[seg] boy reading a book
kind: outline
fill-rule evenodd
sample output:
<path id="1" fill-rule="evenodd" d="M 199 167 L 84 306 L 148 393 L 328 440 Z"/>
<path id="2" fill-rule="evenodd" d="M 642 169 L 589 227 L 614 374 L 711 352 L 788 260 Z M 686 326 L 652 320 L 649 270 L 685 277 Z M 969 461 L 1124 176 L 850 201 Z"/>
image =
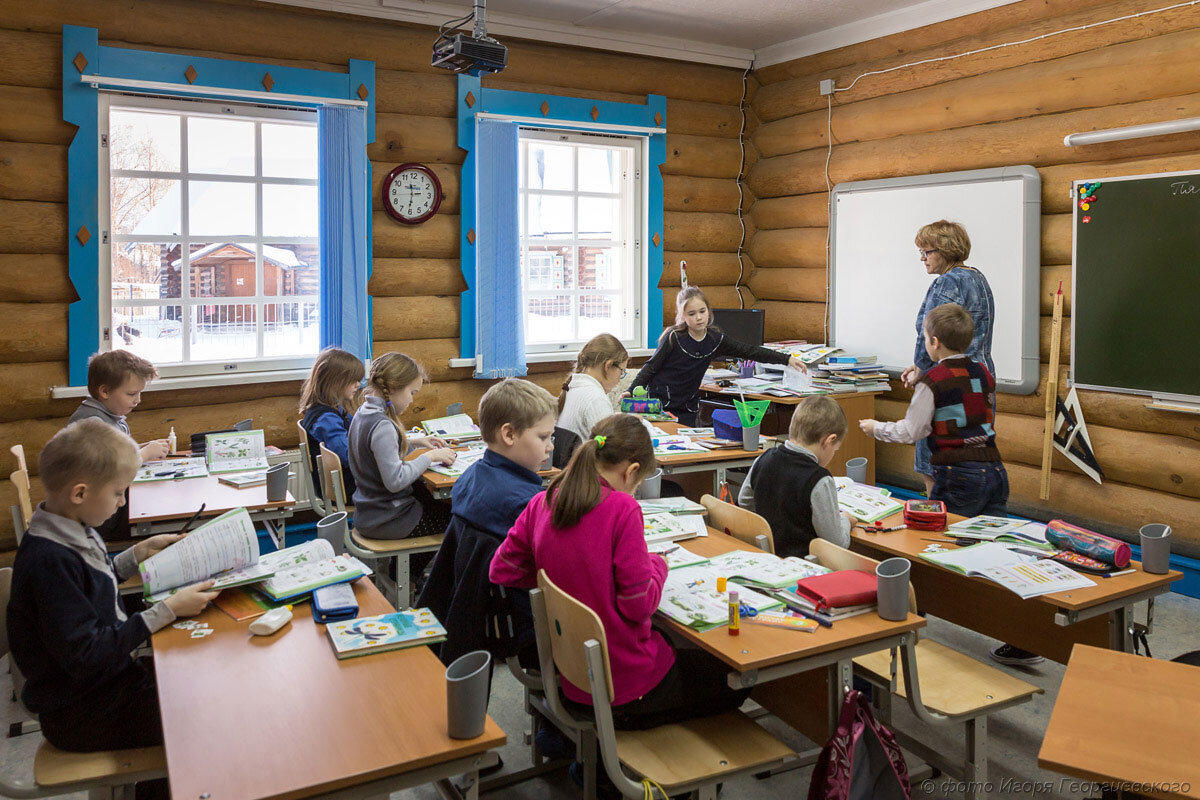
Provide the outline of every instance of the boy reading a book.
<path id="1" fill-rule="evenodd" d="M 762 516 L 770 523 L 776 554 L 782 557 L 808 555 L 810 542 L 818 537 L 849 548 L 853 518 L 839 509 L 836 483 L 826 466 L 840 447 L 847 429 L 845 416 L 837 402 L 826 396 L 811 396 L 797 405 L 790 421 L 788 439 L 783 446 L 769 449 L 753 463 L 738 495 L 738 504 Z"/>
<path id="2" fill-rule="evenodd" d="M 134 440 L 113 426 L 95 418 L 70 424 L 50 439 L 40 455 L 40 469 L 47 496 L 35 511 L 15 557 L 7 619 L 12 660 L 27 679 L 21 697 L 31 711 L 38 714 L 46 740 L 63 750 L 88 751 L 151 746 L 163 741 L 154 675 L 133 658 L 133 652 L 152 634 L 181 617 L 197 615 L 218 593 L 207 591 L 212 582 L 193 585 L 130 617 L 123 611 L 117 583 L 136 574 L 139 563 L 182 537 L 162 534 L 144 540 L 109 561 L 104 544 L 93 528 L 124 503 L 124 493 L 141 462 Z"/>
<path id="3" fill-rule="evenodd" d="M 924 438 L 930 446 L 934 482 L 928 497 L 944 502 L 949 513 L 970 517 L 980 515 L 1005 516 L 1010 483 L 995 442 L 994 417 L 995 380 L 986 366 L 964 355 L 974 336 L 974 322 L 969 312 L 958 304 L 949 303 L 935 307 L 926 314 L 923 324 L 924 346 L 934 364 L 917 382 L 905 419 L 884 423 L 871 419 L 860 420 L 862 431 L 881 441 L 912 444 Z M 1002 664 L 1028 665 L 1040 662 L 1042 657 L 1006 644 L 992 650 L 992 657 Z"/>

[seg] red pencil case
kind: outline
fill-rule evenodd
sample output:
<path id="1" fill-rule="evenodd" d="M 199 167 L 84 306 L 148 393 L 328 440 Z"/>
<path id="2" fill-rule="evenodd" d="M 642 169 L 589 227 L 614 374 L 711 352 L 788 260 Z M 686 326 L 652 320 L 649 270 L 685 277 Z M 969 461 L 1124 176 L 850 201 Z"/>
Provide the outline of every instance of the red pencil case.
<path id="1" fill-rule="evenodd" d="M 912 529 L 930 531 L 941 531 L 947 528 L 947 513 L 945 504 L 941 501 L 922 499 L 907 500 L 904 509 L 904 520 L 907 527 Z"/>
<path id="2" fill-rule="evenodd" d="M 828 609 L 868 604 L 876 602 L 877 579 L 875 575 L 869 572 L 858 570 L 841 570 L 801 579 L 797 582 L 796 593 L 813 602 L 819 612 Z"/>

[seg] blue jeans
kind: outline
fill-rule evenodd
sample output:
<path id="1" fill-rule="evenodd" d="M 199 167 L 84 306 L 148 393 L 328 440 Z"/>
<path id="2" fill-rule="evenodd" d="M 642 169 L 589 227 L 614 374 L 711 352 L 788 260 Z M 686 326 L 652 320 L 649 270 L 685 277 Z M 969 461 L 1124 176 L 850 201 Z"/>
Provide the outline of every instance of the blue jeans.
<path id="1" fill-rule="evenodd" d="M 970 517 L 981 515 L 1007 516 L 1006 506 L 1009 493 L 1008 475 L 1002 462 L 969 462 L 946 465 L 932 465 L 934 483 L 929 498 L 944 501 L 949 513 Z"/>
<path id="2" fill-rule="evenodd" d="M 931 451 L 927 438 L 923 438 L 915 443 L 914 468 L 915 472 L 927 476 L 933 475 L 933 471 L 930 460 L 931 458 Z"/>

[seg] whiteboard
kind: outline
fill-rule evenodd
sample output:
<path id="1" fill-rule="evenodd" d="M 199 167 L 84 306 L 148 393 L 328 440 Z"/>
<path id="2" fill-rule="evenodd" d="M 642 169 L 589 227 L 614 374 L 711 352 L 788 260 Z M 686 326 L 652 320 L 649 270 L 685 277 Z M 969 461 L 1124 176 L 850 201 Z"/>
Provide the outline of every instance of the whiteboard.
<path id="1" fill-rule="evenodd" d="M 912 363 L 916 338 L 915 320 L 933 276 L 926 273 L 913 240 L 919 228 L 942 218 L 965 225 L 973 246 L 966 263 L 985 274 L 996 300 L 992 350 L 998 391 L 1027 395 L 1036 389 L 1039 377 L 1040 175 L 1031 165 L 837 184 L 831 195 L 830 343 L 852 354 L 877 355 L 884 369 L 901 370 Z"/>

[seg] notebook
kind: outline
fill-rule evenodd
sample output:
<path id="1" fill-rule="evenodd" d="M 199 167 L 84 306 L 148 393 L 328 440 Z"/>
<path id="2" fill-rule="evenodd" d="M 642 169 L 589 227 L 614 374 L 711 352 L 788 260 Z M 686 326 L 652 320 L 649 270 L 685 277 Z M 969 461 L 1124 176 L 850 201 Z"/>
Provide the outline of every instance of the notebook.
<path id="1" fill-rule="evenodd" d="M 326 632 L 338 660 L 415 646 L 439 643 L 446 639 L 446 630 L 428 608 L 419 608 L 326 624 Z"/>
<path id="2" fill-rule="evenodd" d="M 708 512 L 704 506 L 685 497 L 667 497 L 652 499 L 642 499 L 638 500 L 644 515 L 666 513 L 678 515 L 704 515 Z"/>
<path id="3" fill-rule="evenodd" d="M 678 541 L 693 538 L 707 534 L 703 516 L 696 515 L 676 515 L 667 513 L 644 515 L 644 533 L 647 545 L 658 543 Z"/>
<path id="4" fill-rule="evenodd" d="M 261 429 L 249 431 L 234 431 L 207 434 L 206 440 L 205 455 L 210 473 L 243 472 L 254 470 L 266 470 L 268 466 L 264 433 Z"/>
<path id="5" fill-rule="evenodd" d="M 262 561 L 272 569 L 272 575 L 261 583 L 257 590 L 273 601 L 287 600 L 306 595 L 319 588 L 356 579 L 371 574 L 371 570 L 355 557 L 346 554 L 335 555 L 331 543 L 322 539 L 315 539 L 303 544 L 263 557 Z"/>
<path id="6" fill-rule="evenodd" d="M 982 542 L 955 551 L 919 554 L 922 558 L 968 576 L 979 577 L 994 581 L 1025 599 L 1055 592 L 1096 586 L 1094 581 L 1062 565 L 1026 552 L 1018 552 L 999 542 Z"/>
<path id="7" fill-rule="evenodd" d="M 793 587 L 799 581 L 812 576 L 828 573 L 829 569 L 818 564 L 794 557 L 781 558 L 770 553 L 755 551 L 735 550 L 710 558 L 710 566 L 720 574 L 743 585 L 776 589 Z"/>
<path id="8" fill-rule="evenodd" d="M 837 477 L 835 481 L 840 509 L 850 514 L 862 522 L 876 522 L 903 510 L 903 504 L 891 497 L 887 490 L 856 483 L 846 477 Z"/>
<path id="9" fill-rule="evenodd" d="M 662 556 L 667 563 L 669 569 L 699 565 L 709 563 L 707 558 L 696 554 L 688 550 L 681 545 L 673 542 L 662 542 L 648 545 L 648 550 L 651 554 Z"/>
<path id="10" fill-rule="evenodd" d="M 707 566 L 684 567 L 670 571 L 664 583 L 658 611 L 669 618 L 700 631 L 706 631 L 728 624 L 729 602 L 727 593 L 716 591 L 718 573 Z M 777 609 L 783 606 L 778 600 L 745 587 L 737 586 L 740 603 L 746 604 L 758 611 Z"/>
<path id="11" fill-rule="evenodd" d="M 145 462 L 138 470 L 132 483 L 139 483 L 192 478 L 209 476 L 205 458 L 201 457 L 181 457 Z"/>

